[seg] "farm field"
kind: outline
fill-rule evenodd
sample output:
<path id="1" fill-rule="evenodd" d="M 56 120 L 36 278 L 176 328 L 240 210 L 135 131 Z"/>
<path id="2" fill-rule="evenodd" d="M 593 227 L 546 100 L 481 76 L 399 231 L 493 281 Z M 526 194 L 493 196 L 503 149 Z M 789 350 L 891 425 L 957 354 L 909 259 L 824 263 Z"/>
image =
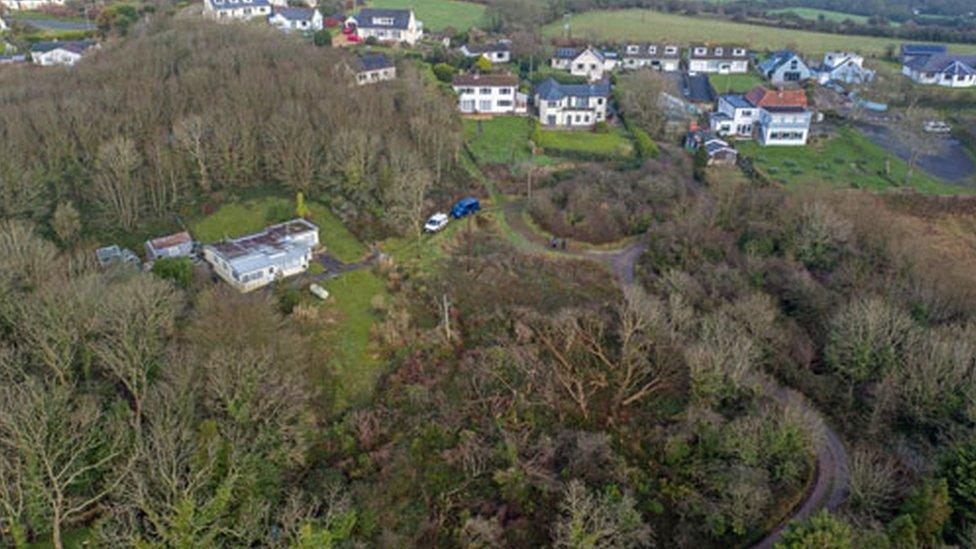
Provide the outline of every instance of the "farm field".
<path id="1" fill-rule="evenodd" d="M 818 20 L 821 16 L 825 19 L 831 21 L 842 22 L 846 20 L 850 20 L 859 23 L 866 23 L 869 18 L 865 16 L 836 11 L 813 8 L 794 7 L 786 8 L 772 9 L 765 12 L 768 15 L 791 14 L 810 20 Z"/>
<path id="2" fill-rule="evenodd" d="M 968 192 L 965 188 L 948 184 L 917 169 L 906 182 L 908 167 L 905 162 L 871 142 L 857 130 L 845 127 L 838 130 L 837 135 L 824 140 L 813 142 L 808 147 L 762 147 L 751 141 L 737 143 L 736 147 L 744 157 L 749 158 L 772 179 L 789 187 L 824 184 L 840 188 L 853 187 L 875 191 L 881 191 L 892 188 L 909 187 L 928 194 L 954 194 Z M 890 160 L 890 175 L 885 175 L 885 159 Z"/>
<path id="3" fill-rule="evenodd" d="M 370 3 L 371 7 L 398 9 L 413 9 L 417 18 L 421 20 L 426 30 L 440 31 L 447 27 L 460 31 L 465 31 L 472 27 L 481 24 L 486 6 L 478 4 L 453 0 L 375 0 Z"/>
<path id="4" fill-rule="evenodd" d="M 670 40 L 685 44 L 701 41 L 743 43 L 760 50 L 775 50 L 794 43 L 804 54 L 816 56 L 831 50 L 855 50 L 868 55 L 882 56 L 887 46 L 898 41 L 889 38 L 839 35 L 746 24 L 699 17 L 670 14 L 644 9 L 593 11 L 575 15 L 568 20 L 573 36 L 617 42 L 625 40 L 658 41 Z M 542 31 L 545 36 L 552 37 L 563 36 L 563 20 L 545 25 Z M 950 50 L 956 52 L 976 52 L 976 45 L 950 44 Z"/>

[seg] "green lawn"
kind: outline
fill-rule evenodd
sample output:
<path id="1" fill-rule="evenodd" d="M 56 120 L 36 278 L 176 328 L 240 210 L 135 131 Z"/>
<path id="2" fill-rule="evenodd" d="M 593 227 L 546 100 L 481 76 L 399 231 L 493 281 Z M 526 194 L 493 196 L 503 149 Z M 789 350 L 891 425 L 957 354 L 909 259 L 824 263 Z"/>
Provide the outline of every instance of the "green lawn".
<path id="1" fill-rule="evenodd" d="M 765 81 L 757 74 L 753 72 L 749 72 L 744 74 L 733 74 L 723 75 L 713 74 L 709 75 L 709 79 L 716 91 L 720 94 L 736 93 L 743 94 L 751 90 L 757 85 L 764 85 Z"/>
<path id="2" fill-rule="evenodd" d="M 533 156 L 530 147 L 530 135 L 534 125 L 533 119 L 527 117 L 509 116 L 502 116 L 484 120 L 464 119 L 463 124 L 464 139 L 479 164 L 514 164 L 531 161 L 536 164 L 551 164 L 551 159 L 542 155 Z"/>
<path id="3" fill-rule="evenodd" d="M 485 5 L 453 0 L 374 0 L 369 4 L 373 7 L 380 8 L 413 9 L 417 18 L 423 22 L 424 28 L 428 30 L 439 31 L 447 27 L 463 32 L 472 27 L 481 25 L 484 17 Z"/>
<path id="4" fill-rule="evenodd" d="M 792 14 L 804 19 L 813 20 L 819 20 L 822 15 L 825 20 L 840 22 L 847 20 L 862 24 L 867 23 L 869 18 L 865 16 L 836 11 L 827 10 L 812 8 L 794 7 L 788 8 L 772 9 L 765 12 L 767 15 Z"/>
<path id="5" fill-rule="evenodd" d="M 541 144 L 544 148 L 559 151 L 573 151 L 610 156 L 627 157 L 633 155 L 633 145 L 623 130 L 615 129 L 608 133 L 599 133 L 584 131 L 562 131 L 554 130 L 541 132 Z"/>
<path id="6" fill-rule="evenodd" d="M 754 142 L 742 142 L 735 144 L 741 154 L 754 160 L 757 166 L 775 180 L 789 187 L 824 183 L 841 188 L 854 187 L 878 191 L 896 187 L 912 187 L 921 192 L 933 194 L 954 194 L 968 191 L 964 188 L 948 184 L 917 169 L 907 182 L 908 167 L 905 162 L 871 142 L 854 128 L 842 128 L 835 137 L 804 147 L 761 147 Z M 890 160 L 890 175 L 884 175 L 886 157 Z"/>
<path id="7" fill-rule="evenodd" d="M 885 53 L 886 46 L 901 42 L 891 38 L 860 36 L 848 36 L 738 23 L 719 19 L 671 14 L 644 9 L 628 9 L 624 10 L 600 10 L 573 15 L 569 20 L 573 36 L 618 42 L 627 40 L 642 41 L 673 41 L 684 44 L 705 40 L 716 43 L 744 43 L 756 49 L 774 50 L 794 43 L 801 52 L 816 57 L 830 50 L 855 50 L 864 54 L 880 56 Z M 543 27 L 542 32 L 546 37 L 558 37 L 563 35 L 564 20 L 560 19 Z M 976 45 L 950 44 L 950 50 L 958 52 L 976 52 Z"/>
<path id="8" fill-rule="evenodd" d="M 223 205 L 212 214 L 192 221 L 189 226 L 190 232 L 196 240 L 205 243 L 213 243 L 226 238 L 235 237 L 259 231 L 271 224 L 295 218 L 295 204 L 293 199 L 279 196 L 268 196 L 240 202 L 234 202 Z M 361 243 L 343 226 L 341 222 L 325 205 L 310 199 L 307 203 L 311 212 L 311 221 L 320 227 L 320 240 L 327 250 L 341 260 L 348 262 L 359 260 L 366 254 L 367 248 Z"/>

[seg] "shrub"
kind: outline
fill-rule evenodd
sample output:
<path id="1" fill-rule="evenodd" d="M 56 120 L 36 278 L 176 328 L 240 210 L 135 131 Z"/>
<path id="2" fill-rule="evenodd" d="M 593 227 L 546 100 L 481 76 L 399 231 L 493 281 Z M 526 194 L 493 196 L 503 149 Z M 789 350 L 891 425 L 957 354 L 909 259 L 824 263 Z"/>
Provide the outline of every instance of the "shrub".
<path id="1" fill-rule="evenodd" d="M 433 66 L 433 71 L 437 79 L 442 82 L 451 82 L 457 71 L 454 67 L 446 63 L 439 63 Z"/>
<path id="2" fill-rule="evenodd" d="M 854 532 L 851 526 L 847 523 L 824 510 L 803 522 L 794 522 L 785 530 L 780 541 L 775 545 L 776 549 L 847 549 L 855 546 Z"/>
<path id="3" fill-rule="evenodd" d="M 177 286 L 184 289 L 188 288 L 192 280 L 193 270 L 192 262 L 187 258 L 160 258 L 153 263 L 152 272 L 161 278 L 172 281 Z"/>
<path id="4" fill-rule="evenodd" d="M 628 121 L 625 121 L 625 125 L 628 130 L 633 135 L 635 144 L 635 149 L 639 157 L 643 159 L 652 158 L 658 158 L 660 155 L 660 150 L 656 142 L 642 129 L 632 124 Z"/>
<path id="5" fill-rule="evenodd" d="M 492 67 L 491 61 L 484 56 L 480 56 L 475 62 L 475 66 L 482 72 L 487 72 L 491 71 Z"/>
<path id="6" fill-rule="evenodd" d="M 326 28 L 315 32 L 313 36 L 313 45 L 320 47 L 328 47 L 332 45 L 333 35 L 331 29 Z"/>

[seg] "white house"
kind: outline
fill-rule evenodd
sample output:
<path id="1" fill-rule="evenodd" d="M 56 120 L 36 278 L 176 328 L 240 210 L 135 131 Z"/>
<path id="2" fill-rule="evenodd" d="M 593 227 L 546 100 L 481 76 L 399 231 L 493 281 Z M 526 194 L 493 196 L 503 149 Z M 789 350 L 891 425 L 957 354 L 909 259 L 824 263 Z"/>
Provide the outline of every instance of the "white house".
<path id="1" fill-rule="evenodd" d="M 33 63 L 44 66 L 61 65 L 72 66 L 89 50 L 97 47 L 96 42 L 89 40 L 81 40 L 77 41 L 63 41 L 41 42 L 36 43 L 31 46 L 30 56 Z"/>
<path id="2" fill-rule="evenodd" d="M 209 17 L 219 20 L 246 20 L 258 17 L 266 17 L 270 15 L 272 7 L 268 0 L 204 0 L 204 14 Z"/>
<path id="3" fill-rule="evenodd" d="M 346 19 L 345 24 L 347 28 L 354 29 L 357 36 L 363 40 L 371 37 L 381 42 L 405 43 L 412 46 L 423 36 L 423 23 L 416 19 L 412 10 L 396 9 L 365 9 Z"/>
<path id="4" fill-rule="evenodd" d="M 49 6 L 62 6 L 65 4 L 65 0 L 2 0 L 1 4 L 11 10 L 35 10 Z"/>
<path id="5" fill-rule="evenodd" d="M 863 67 L 864 60 L 862 56 L 852 52 L 829 52 L 825 54 L 823 62 L 819 68 L 817 76 L 819 84 L 825 84 L 829 82 L 837 82 L 849 84 L 861 84 L 873 82 L 876 72 Z"/>
<path id="6" fill-rule="evenodd" d="M 396 79 L 396 68 L 393 62 L 385 55 L 381 53 L 369 54 L 356 57 L 349 65 L 355 76 L 356 84 L 363 85 Z"/>
<path id="7" fill-rule="evenodd" d="M 527 98 L 518 92 L 518 77 L 510 75 L 483 75 L 474 73 L 455 76 L 452 81 L 452 87 L 458 95 L 458 110 L 464 114 L 523 114 L 527 112 Z"/>
<path id="8" fill-rule="evenodd" d="M 590 128 L 599 122 L 605 121 L 607 117 L 607 108 L 610 92 L 610 84 L 607 78 L 596 83 L 580 84 L 560 84 L 550 77 L 537 87 L 534 92 L 534 102 L 538 111 L 540 123 L 544 126 L 552 128 Z"/>
<path id="9" fill-rule="evenodd" d="M 466 44 L 461 46 L 460 53 L 468 58 L 478 58 L 483 57 L 493 64 L 502 63 L 508 63 L 511 59 L 511 40 L 504 39 L 492 44 Z"/>
<path id="10" fill-rule="evenodd" d="M 193 241 L 191 235 L 185 231 L 170 235 L 148 240 L 145 244 L 146 257 L 148 261 L 152 261 L 162 258 L 171 258 L 186 257 L 192 254 L 193 248 Z"/>
<path id="11" fill-rule="evenodd" d="M 591 47 L 580 50 L 575 48 L 558 48 L 550 61 L 553 68 L 569 71 L 572 75 L 585 77 L 591 81 L 601 80 L 606 72 L 612 70 L 616 67 L 617 61 L 615 56 L 608 56 L 603 52 Z"/>
<path id="12" fill-rule="evenodd" d="M 211 266 L 215 273 L 237 290 L 247 292 L 267 285 L 279 279 L 303 273 L 308 269 L 313 257 L 313 250 L 319 246 L 319 230 L 316 225 L 299 218 L 269 227 L 261 232 L 205 246 L 203 250 L 204 258 Z"/>
<path id="13" fill-rule="evenodd" d="M 976 55 L 937 54 L 930 56 L 917 56 L 905 63 L 902 70 L 903 74 L 919 84 L 932 85 L 953 88 L 963 88 L 976 86 Z"/>
<path id="14" fill-rule="evenodd" d="M 716 111 L 709 115 L 710 129 L 721 136 L 725 136 L 741 138 L 750 138 L 753 133 L 753 128 L 759 117 L 759 108 L 746 99 L 744 95 L 724 95 L 719 98 Z"/>
<path id="15" fill-rule="evenodd" d="M 728 45 L 710 46 L 699 44 L 689 47 L 688 68 L 689 72 L 696 73 L 717 73 L 722 74 L 747 73 L 749 65 L 749 56 L 746 48 L 735 45 Z"/>
<path id="16" fill-rule="evenodd" d="M 801 146 L 807 143 L 812 116 L 812 112 L 803 107 L 793 106 L 770 106 L 761 108 L 757 132 L 757 141 L 764 146 L 786 145 L 791 146 Z"/>
<path id="17" fill-rule="evenodd" d="M 285 32 L 291 32 L 295 31 L 311 33 L 323 29 L 323 18 L 321 14 L 318 10 L 313 8 L 291 7 L 285 7 L 281 8 L 275 8 L 272 15 L 268 19 L 269 23 L 273 26 Z"/>
<path id="18" fill-rule="evenodd" d="M 774 84 L 797 83 L 813 78 L 816 74 L 797 53 L 787 50 L 782 50 L 773 53 L 758 65 L 758 69 L 762 76 Z"/>
<path id="19" fill-rule="evenodd" d="M 680 48 L 676 45 L 670 44 L 626 44 L 623 49 L 621 66 L 626 69 L 634 69 L 646 67 L 655 70 L 670 72 L 679 70 L 681 58 Z"/>

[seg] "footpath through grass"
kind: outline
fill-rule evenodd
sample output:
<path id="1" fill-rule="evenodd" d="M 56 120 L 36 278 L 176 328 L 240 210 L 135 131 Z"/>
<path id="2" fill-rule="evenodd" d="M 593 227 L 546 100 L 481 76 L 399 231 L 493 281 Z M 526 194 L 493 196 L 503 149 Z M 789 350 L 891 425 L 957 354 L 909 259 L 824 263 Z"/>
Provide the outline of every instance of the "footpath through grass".
<path id="1" fill-rule="evenodd" d="M 439 31 L 449 27 L 462 32 L 466 31 L 472 27 L 482 25 L 484 18 L 485 6 L 480 4 L 451 0 L 375 0 L 370 3 L 371 7 L 398 9 L 412 9 L 418 19 L 422 21 L 425 29 Z"/>
<path id="2" fill-rule="evenodd" d="M 573 37 L 592 37 L 599 41 L 674 41 L 684 45 L 705 40 L 716 43 L 724 42 L 746 44 L 755 49 L 764 50 L 775 50 L 794 43 L 802 53 L 816 57 L 830 50 L 855 50 L 867 55 L 883 56 L 888 45 L 899 42 L 891 38 L 833 34 L 798 30 L 734 22 L 715 18 L 669 14 L 646 9 L 626 9 L 621 10 L 599 10 L 574 15 L 566 20 L 561 19 L 543 27 L 542 32 L 546 37 L 560 37 L 564 35 L 563 24 L 570 23 Z M 949 44 L 950 50 L 956 52 L 976 52 L 976 45 L 966 44 Z"/>
<path id="3" fill-rule="evenodd" d="M 737 143 L 736 147 L 744 157 L 752 159 L 758 167 L 772 179 L 790 187 L 814 184 L 826 184 L 841 188 L 859 188 L 878 191 L 901 187 L 910 187 L 927 194 L 953 194 L 969 192 L 966 188 L 950 185 L 916 168 L 912 176 L 907 179 L 908 167 L 906 162 L 876 145 L 855 129 L 846 127 L 838 130 L 837 135 L 822 141 L 815 142 L 806 147 L 762 147 L 751 141 Z M 886 173 L 886 158 L 891 169 Z"/>

